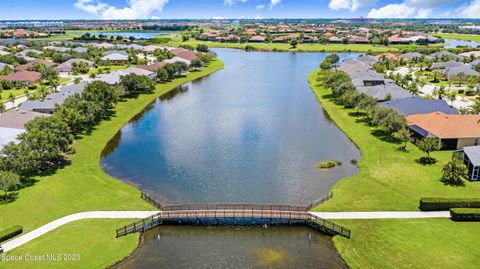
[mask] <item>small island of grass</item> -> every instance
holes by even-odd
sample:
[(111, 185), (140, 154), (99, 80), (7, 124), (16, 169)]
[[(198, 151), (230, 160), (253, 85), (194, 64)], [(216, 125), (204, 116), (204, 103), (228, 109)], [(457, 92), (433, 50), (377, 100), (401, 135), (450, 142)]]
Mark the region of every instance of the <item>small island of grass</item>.
[(328, 169), (333, 168), (337, 166), (341, 166), (342, 164), (342, 162), (338, 160), (331, 160), (329, 161), (319, 162), (317, 166), (320, 169)]

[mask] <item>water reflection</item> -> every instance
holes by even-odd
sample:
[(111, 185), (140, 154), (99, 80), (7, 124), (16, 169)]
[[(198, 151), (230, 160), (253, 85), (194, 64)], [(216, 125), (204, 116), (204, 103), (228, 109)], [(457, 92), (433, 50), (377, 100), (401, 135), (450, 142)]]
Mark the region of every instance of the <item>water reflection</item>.
[[(339, 179), (353, 175), (358, 169), (350, 163), (350, 159), (358, 159), (360, 155), (356, 148), (328, 117), (310, 89), (306, 79), (308, 73), (315, 69), (327, 54), (316, 53), (249, 53), (233, 50), (217, 50), (219, 56), (225, 63), (225, 68), (210, 76), (182, 86), (153, 103), (122, 129), (121, 140), (113, 142), (119, 146), (113, 151), (109, 150), (102, 160), (103, 170), (116, 177), (137, 184), (150, 191), (152, 196), (165, 203), (279, 203), (304, 204), (326, 194)], [(322, 172), (316, 166), (318, 162), (334, 159), (342, 161), (343, 166)], [(340, 54), (341, 58), (353, 57), (353, 54)]]
[(474, 48), (478, 48), (476, 47), (480, 46), (480, 43), (471, 41), (460, 40), (452, 39), (445, 39), (445, 42), (449, 44), (443, 47), (446, 48), (455, 48), (459, 46), (469, 47)]
[(205, 268), (209, 269), (224, 268), (234, 269), (239, 268), (256, 268), (260, 269), (279, 268), (325, 269), (348, 268), (341, 258), (336, 254), (332, 243), (327, 236), (322, 235), (306, 227), (273, 227), (266, 229), (255, 227), (199, 227), (177, 226), (166, 226), (147, 232), (144, 236), (144, 244), (135, 256), (117, 267), (122, 269), (165, 268)]

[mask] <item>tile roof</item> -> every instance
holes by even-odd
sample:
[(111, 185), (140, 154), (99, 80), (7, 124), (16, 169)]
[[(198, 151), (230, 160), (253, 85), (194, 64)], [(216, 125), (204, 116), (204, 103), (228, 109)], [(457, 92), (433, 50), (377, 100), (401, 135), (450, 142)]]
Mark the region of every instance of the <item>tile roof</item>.
[(25, 110), (21, 109), (14, 109), (6, 112), (0, 115), (0, 127), (20, 129), (25, 129), (25, 124), (37, 117), (42, 116), (49, 116), (44, 114)]
[(139, 65), (136, 67), (140, 68), (153, 72), (155, 72), (160, 68), (166, 65), (166, 64), (163, 60), (162, 62), (158, 62), (148, 65)]
[(412, 97), (393, 100), (383, 102), (379, 103), (379, 106), (389, 108), (395, 109), (399, 113), (405, 115), (422, 114), (426, 114), (434, 112), (442, 112), (446, 114), (458, 114), (458, 111), (454, 108), (449, 106), (445, 100), (431, 99), (425, 99), (418, 96), (412, 96)]
[(480, 115), (450, 115), (440, 112), (434, 112), (434, 113), (410, 115), (406, 118), (409, 125), (418, 127), (435, 136), (436, 137), (444, 139), (467, 138), (476, 138), (480, 137)]
[(41, 79), (41, 73), (32, 71), (20, 71), (18, 72), (12, 73), (4, 77), (5, 80), (16, 81), (26, 81), (35, 82)]

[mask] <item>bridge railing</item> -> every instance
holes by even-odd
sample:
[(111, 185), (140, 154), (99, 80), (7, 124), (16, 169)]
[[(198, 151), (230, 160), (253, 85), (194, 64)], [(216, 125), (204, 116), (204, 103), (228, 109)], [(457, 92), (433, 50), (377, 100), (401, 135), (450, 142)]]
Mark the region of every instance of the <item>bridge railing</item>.
[(155, 214), (151, 216), (134, 222), (123, 227), (116, 229), (116, 236), (118, 237), (126, 235), (132, 233), (140, 231), (144, 231), (151, 228), (158, 226), (160, 221), (156, 215), (157, 214)]
[(313, 201), (308, 205), (308, 209), (312, 209), (329, 200), (333, 197), (333, 192), (328, 193), (328, 194), (321, 197), (320, 198)]
[(197, 210), (253, 210), (276, 211), (294, 211), (305, 212), (308, 210), (308, 206), (296, 205), (286, 205), (264, 204), (266, 205), (258, 204), (184, 204), (182, 205), (165, 205), (161, 208), (165, 211), (174, 211)]
[(150, 203), (152, 205), (161, 210), (162, 209), (162, 205), (160, 203), (150, 196), (145, 192), (142, 191), (141, 194), (141, 198), (146, 201)]
[(308, 223), (319, 226), (319, 229), (326, 229), (334, 235), (339, 235), (343, 236), (347, 238), (350, 238), (351, 234), (351, 230), (348, 229), (340, 225), (322, 218), (309, 214), (308, 219)]

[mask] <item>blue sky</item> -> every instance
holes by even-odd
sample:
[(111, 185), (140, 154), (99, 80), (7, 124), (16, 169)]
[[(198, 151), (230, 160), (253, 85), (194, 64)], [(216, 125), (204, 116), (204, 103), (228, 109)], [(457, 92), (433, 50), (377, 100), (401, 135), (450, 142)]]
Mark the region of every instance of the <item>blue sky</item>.
[(39, 0), (0, 0), (0, 20), (19, 19), (134, 19), (157, 18), (161, 19), (182, 18), (325, 18), (374, 17), (378, 18), (387, 17), (417, 18), (428, 17), (457, 17), (480, 18), (480, 0)]

